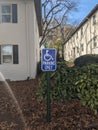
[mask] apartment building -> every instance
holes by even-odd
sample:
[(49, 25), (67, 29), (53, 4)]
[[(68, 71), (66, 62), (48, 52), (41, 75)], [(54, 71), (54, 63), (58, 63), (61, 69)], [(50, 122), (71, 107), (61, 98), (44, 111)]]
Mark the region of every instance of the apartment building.
[(74, 59), (82, 55), (89, 54), (98, 54), (98, 3), (95, 7), (86, 17), (80, 24), (72, 34), (68, 38), (65, 43), (64, 48), (64, 59), (68, 61), (74, 61)]
[(37, 63), (39, 62), (40, 58), (40, 53), (39, 41), (41, 34), (42, 30), (41, 29), (41, 0), (0, 0), (0, 80), (4, 79), (8, 79), (13, 81), (18, 80), (25, 80), (29, 78), (34, 78), (36, 77), (37, 69)]

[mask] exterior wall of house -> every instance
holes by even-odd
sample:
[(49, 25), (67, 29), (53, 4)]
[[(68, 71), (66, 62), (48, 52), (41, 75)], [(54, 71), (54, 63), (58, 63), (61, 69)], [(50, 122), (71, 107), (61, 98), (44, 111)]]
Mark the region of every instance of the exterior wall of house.
[(9, 63), (11, 64), (0, 64), (0, 80), (2, 80), (2, 75), (3, 75), (5, 79), (16, 80), (25, 80), (28, 78), (26, 77), (35, 78), (36, 74), (36, 66), (39, 59), (39, 37), (37, 21), (36, 16), (34, 4), (34, 1), (32, 0), (0, 0), (0, 5), (3, 4), (17, 4), (18, 18), (18, 22), (16, 23), (4, 23), (0, 22), (0, 45), (18, 45), (18, 52), (19, 63), (17, 64)]
[[(64, 48), (64, 59), (68, 61), (72, 60), (70, 61), (72, 61), (76, 58), (82, 55), (89, 54), (98, 54), (98, 10), (97, 10), (90, 16), (91, 17), (87, 19), (86, 22), (83, 23), (81, 27), (80, 25), (80, 28), (76, 31), (75, 32), (67, 42), (65, 43)], [(96, 17), (96, 22), (94, 25), (93, 21), (93, 18), (94, 14)], [(93, 42), (96, 42), (96, 46), (95, 43)], [(95, 41), (94, 40), (95, 37)]]
[(30, 43), (29, 49), (30, 55), (29, 59), (30, 61), (30, 68), (29, 66), (30, 70), (29, 74), (30, 72), (30, 77), (33, 78), (35, 78), (37, 70), (37, 63), (38, 63), (40, 59), (39, 48), (39, 35), (37, 22), (36, 15), (34, 8), (35, 8), (33, 3), (32, 0), (28, 3), (27, 1), (28, 4), (27, 5), (28, 14), (26, 15), (30, 17), (26, 18), (29, 19), (26, 21), (30, 22), (27, 24), (29, 25), (28, 28), (28, 39), (30, 39), (29, 43)]

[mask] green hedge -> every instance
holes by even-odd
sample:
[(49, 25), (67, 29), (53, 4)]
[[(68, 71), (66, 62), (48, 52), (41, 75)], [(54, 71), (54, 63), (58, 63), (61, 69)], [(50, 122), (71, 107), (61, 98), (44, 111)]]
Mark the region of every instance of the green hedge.
[[(50, 72), (50, 77), (51, 91), (51, 98), (54, 100), (64, 100), (66, 97), (66, 93), (67, 92), (63, 91), (65, 86), (65, 80), (66, 78), (64, 77), (67, 77), (67, 70), (66, 72), (67, 66), (64, 60), (60, 59), (59, 60), (57, 63), (57, 70), (53, 72)], [(40, 79), (39, 84), (39, 88), (37, 94), (39, 96), (41, 97), (39, 98), (46, 98), (47, 79), (47, 72), (43, 72), (43, 74)]]
[(75, 89), (76, 87), (78, 97), (82, 103), (90, 108), (96, 113), (98, 112), (98, 65), (92, 64), (93, 65), (89, 65), (81, 67), (80, 66), (79, 73), (77, 80), (75, 84)]
[[(76, 67), (68, 68), (66, 65), (65, 61), (59, 61), (57, 64), (57, 70), (54, 72), (50, 72), (50, 76), (51, 92), (51, 100), (66, 101), (64, 100), (78, 99), (85, 105), (89, 107), (96, 113), (97, 113), (98, 109), (98, 65), (94, 64), (81, 67)], [(40, 79), (40, 85), (38, 89), (37, 95), (41, 98), (46, 98), (47, 78), (46, 80), (46, 76), (47, 77), (45, 72), (44, 72)]]
[(80, 67), (85, 65), (98, 63), (98, 55), (96, 54), (89, 54), (81, 56), (80, 57), (75, 59), (74, 63), (76, 66), (80, 66)]

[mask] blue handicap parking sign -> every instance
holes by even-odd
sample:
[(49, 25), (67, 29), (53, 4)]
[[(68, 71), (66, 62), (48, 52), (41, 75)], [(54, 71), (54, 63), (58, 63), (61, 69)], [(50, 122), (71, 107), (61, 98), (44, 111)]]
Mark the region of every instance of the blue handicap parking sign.
[(56, 69), (56, 49), (50, 48), (45, 48), (47, 49), (42, 49), (42, 53), (41, 66), (42, 71), (55, 71)]

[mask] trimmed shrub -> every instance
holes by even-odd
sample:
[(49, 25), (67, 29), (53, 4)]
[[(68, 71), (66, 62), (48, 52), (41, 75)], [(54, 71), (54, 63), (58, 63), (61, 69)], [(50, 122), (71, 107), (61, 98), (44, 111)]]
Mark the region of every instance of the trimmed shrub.
[[(53, 99), (60, 100), (61, 98), (61, 101), (63, 97), (61, 97), (62, 93), (61, 91), (63, 90), (63, 86), (64, 82), (63, 83), (64, 78), (63, 77), (66, 73), (66, 67), (67, 67), (64, 60), (60, 59), (59, 60), (57, 63), (57, 70), (53, 72), (48, 72), (50, 73), (50, 77), (51, 91), (51, 98)], [(39, 98), (46, 98), (47, 86), (47, 72), (43, 72), (43, 74), (40, 79), (39, 84), (39, 88), (37, 94), (39, 96), (41, 97)]]
[[(67, 99), (67, 100), (70, 99), (75, 98), (77, 97), (76, 92), (74, 85), (76, 81), (75, 82), (75, 77), (78, 77), (75, 75), (79, 73), (78, 72), (77, 68), (73, 68), (75, 67), (71, 68), (67, 67), (66, 63), (63, 59), (59, 59), (59, 61), (57, 63), (57, 70), (53, 72), (50, 72), (50, 80), (51, 94), (50, 92), (51, 96), (51, 99), (54, 100), (58, 100), (63, 101)], [(45, 71), (40, 79), (40, 84), (38, 90), (37, 95), (41, 97), (39, 98), (46, 98), (47, 84), (47, 74)]]
[(79, 66), (79, 67), (91, 64), (96, 64), (97, 63), (98, 65), (98, 54), (88, 54), (86, 55), (81, 56), (78, 58), (76, 58), (74, 62), (75, 66)]
[[(64, 60), (60, 60), (57, 64), (57, 70), (54, 72), (50, 72), (50, 88), (51, 92), (50, 92), (52, 101), (53, 100), (62, 101), (74, 99), (79, 99), (83, 104), (84, 105), (90, 108), (96, 113), (98, 112), (98, 64), (93, 64), (80, 67), (74, 67), (70, 68), (66, 66), (66, 64)], [(44, 72), (40, 79), (40, 85), (38, 89), (37, 94), (41, 99), (46, 98), (47, 88), (47, 74), (48, 73)]]
[(75, 84), (77, 92), (78, 97), (83, 104), (90, 108), (96, 113), (98, 112), (98, 65), (92, 65), (94, 64), (90, 65), (81, 67), (80, 66), (79, 73), (77, 80)]

